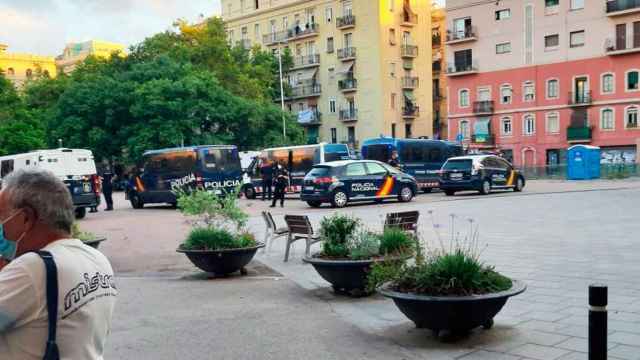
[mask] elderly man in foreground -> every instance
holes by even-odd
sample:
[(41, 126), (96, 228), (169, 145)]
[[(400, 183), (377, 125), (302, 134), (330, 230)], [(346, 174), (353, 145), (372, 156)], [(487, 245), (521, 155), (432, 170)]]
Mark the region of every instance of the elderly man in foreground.
[(110, 332), (112, 315), (117, 295), (113, 271), (109, 262), (103, 254), (78, 240), (70, 238), (71, 227), (74, 220), (74, 210), (70, 194), (64, 183), (49, 172), (38, 170), (18, 170), (4, 179), (0, 193), (0, 286), (0, 359), (102, 359), (107, 336)]

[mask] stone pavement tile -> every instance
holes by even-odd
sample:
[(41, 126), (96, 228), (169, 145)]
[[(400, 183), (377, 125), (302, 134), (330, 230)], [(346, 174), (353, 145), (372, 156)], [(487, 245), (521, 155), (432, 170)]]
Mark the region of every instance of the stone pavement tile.
[(555, 322), (551, 322), (539, 320), (530, 320), (520, 324), (521, 329), (522, 328), (536, 330), (547, 332), (556, 332), (561, 329), (567, 326), (564, 324), (560, 324)]
[(617, 320), (631, 322), (640, 322), (640, 314), (632, 313), (624, 311), (609, 311), (608, 314), (610, 320)]
[(561, 319), (557, 322), (569, 325), (574, 325), (587, 327), (588, 325), (588, 314), (584, 314), (586, 315), (573, 315)]
[(626, 332), (631, 333), (640, 334), (640, 322), (631, 322), (615, 320), (608, 320), (608, 329), (611, 330)]
[(479, 350), (459, 358), (457, 360), (518, 360), (522, 357), (502, 353), (492, 352), (481, 350)]
[(533, 311), (522, 315), (523, 317), (535, 320), (554, 322), (570, 317), (572, 315), (555, 312), (539, 311)]
[(619, 345), (608, 350), (608, 355), (627, 360), (640, 360), (640, 347), (624, 345)]
[(610, 335), (609, 336), (609, 341), (625, 345), (637, 346), (640, 342), (640, 335), (638, 334), (629, 333), (617, 331)]
[[(571, 338), (555, 346), (557, 347), (578, 352), (584, 352), (584, 353), (588, 352), (588, 340), (585, 338)], [(609, 341), (608, 348), (610, 349), (618, 345), (614, 343)]]
[(535, 344), (525, 344), (521, 346), (509, 351), (509, 353), (514, 355), (527, 357), (528, 358), (540, 360), (554, 360), (559, 358), (564, 355), (571, 353), (566, 350), (553, 347), (537, 345)]

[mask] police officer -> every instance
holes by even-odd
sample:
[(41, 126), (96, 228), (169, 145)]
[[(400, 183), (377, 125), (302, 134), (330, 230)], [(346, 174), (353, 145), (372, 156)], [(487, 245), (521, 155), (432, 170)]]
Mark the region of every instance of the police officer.
[(268, 194), (268, 200), (272, 200), (272, 192), (273, 178), (274, 168), (272, 163), (268, 159), (264, 158), (260, 168), (261, 176), (262, 197), (262, 201), (264, 201)]
[(113, 187), (112, 182), (113, 178), (113, 174), (110, 169), (106, 169), (101, 178), (102, 180), (102, 189), (105, 200), (107, 207), (104, 211), (113, 211), (113, 201), (112, 197)]
[(280, 200), (281, 207), (284, 207), (285, 194), (288, 183), (287, 176), (288, 174), (285, 168), (281, 164), (277, 164), (276, 172), (276, 176), (274, 180), (275, 190), (272, 203), (270, 207), (275, 207), (277, 200)]
[(388, 164), (393, 167), (400, 170), (400, 164), (398, 158), (398, 154), (396, 150), (392, 151), (391, 158), (388, 160)]

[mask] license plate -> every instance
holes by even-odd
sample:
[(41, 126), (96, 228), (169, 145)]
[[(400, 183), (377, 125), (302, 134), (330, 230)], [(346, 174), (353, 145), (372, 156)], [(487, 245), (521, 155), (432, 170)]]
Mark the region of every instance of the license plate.
[(83, 189), (85, 193), (87, 193), (91, 192), (91, 185), (88, 183), (84, 183), (83, 185)]
[(217, 189), (213, 192), (217, 195), (221, 195), (222, 194), (222, 190), (218, 189)]
[(307, 186), (303, 188), (305, 189), (303, 190), (308, 191), (314, 191), (315, 188), (312, 186)]
[(458, 180), (462, 179), (463, 175), (464, 174), (458, 173), (453, 173), (449, 175), (452, 180)]

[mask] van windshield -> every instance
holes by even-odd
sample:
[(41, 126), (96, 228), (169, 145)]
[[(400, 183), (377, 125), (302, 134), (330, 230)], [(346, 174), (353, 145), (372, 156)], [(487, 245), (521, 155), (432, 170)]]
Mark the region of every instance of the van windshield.
[(325, 157), (324, 162), (329, 162), (343, 160), (348, 160), (350, 156), (348, 147), (344, 144), (328, 144), (324, 146)]
[(447, 161), (443, 167), (443, 170), (468, 170), (472, 168), (472, 160), (468, 159), (462, 159), (460, 160), (451, 160)]
[(203, 150), (203, 166), (206, 171), (219, 171), (224, 172), (241, 171), (241, 166), (239, 156), (237, 149), (226, 149), (208, 148)]

